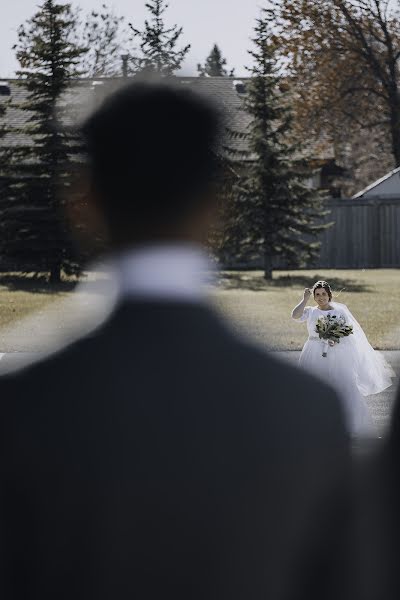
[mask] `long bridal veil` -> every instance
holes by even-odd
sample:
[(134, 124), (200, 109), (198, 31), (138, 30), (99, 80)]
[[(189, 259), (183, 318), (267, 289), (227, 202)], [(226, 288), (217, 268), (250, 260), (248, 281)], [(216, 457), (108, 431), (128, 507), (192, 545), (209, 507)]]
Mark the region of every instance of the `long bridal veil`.
[(374, 350), (370, 344), (361, 326), (349, 310), (346, 305), (336, 302), (330, 302), (331, 306), (337, 310), (341, 310), (344, 314), (348, 323), (353, 326), (353, 334), (349, 338), (355, 358), (356, 374), (356, 380), (357, 386), (361, 394), (365, 396), (376, 394), (381, 392), (392, 385), (392, 379), (396, 376), (394, 371), (380, 352)]

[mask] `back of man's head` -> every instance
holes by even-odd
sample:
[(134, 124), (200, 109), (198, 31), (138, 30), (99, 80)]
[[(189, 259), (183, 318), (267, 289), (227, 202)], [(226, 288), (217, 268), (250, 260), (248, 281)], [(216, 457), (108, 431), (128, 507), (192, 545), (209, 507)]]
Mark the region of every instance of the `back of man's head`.
[(93, 188), (102, 213), (113, 238), (117, 239), (120, 232), (138, 231), (141, 227), (146, 230), (167, 228), (199, 210), (215, 180), (218, 169), (217, 148), (221, 131), (220, 113), (213, 104), (184, 85), (161, 82), (136, 81), (123, 87), (108, 97), (98, 109), (87, 119), (82, 128), (87, 150)]

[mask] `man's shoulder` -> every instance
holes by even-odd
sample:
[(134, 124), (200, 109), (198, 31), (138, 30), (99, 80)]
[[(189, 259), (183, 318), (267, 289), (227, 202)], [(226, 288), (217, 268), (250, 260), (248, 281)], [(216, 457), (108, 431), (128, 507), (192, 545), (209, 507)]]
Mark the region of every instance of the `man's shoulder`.
[(282, 387), (291, 386), (296, 385), (309, 390), (316, 385), (320, 386), (322, 390), (332, 392), (332, 389), (326, 384), (298, 367), (297, 364), (293, 364), (292, 358), (289, 358), (288, 352), (283, 352), (271, 351), (247, 340), (242, 340), (238, 339), (236, 345), (237, 352), (245, 359), (246, 366), (251, 372), (252, 376), (257, 376), (263, 379), (268, 378), (268, 381), (279, 381)]
[[(246, 390), (253, 397), (259, 397), (265, 402), (273, 398), (282, 408), (289, 403), (296, 411), (300, 405), (304, 408), (323, 405), (327, 413), (334, 410), (338, 400), (330, 387), (289, 363), (286, 359), (280, 358), (239, 335), (227, 324), (214, 313), (214, 320), (207, 321), (207, 327), (193, 328), (201, 332), (202, 337), (198, 340), (194, 333), (193, 346), (200, 340), (198, 352), (187, 352), (186, 342), (191, 340), (190, 328), (185, 328), (187, 332), (184, 337), (171, 345), (170, 356), (162, 356), (164, 362), (169, 361), (172, 370), (175, 364), (182, 366), (182, 361), (178, 359), (184, 355), (186, 361), (196, 360), (195, 369), (210, 368), (213, 377), (229, 379), (229, 387), (234, 390), (236, 383), (242, 392)], [(105, 324), (102, 328), (77, 340), (52, 354), (13, 372), (3, 374), (0, 378), (0, 403), (4, 397), (15, 396), (24, 397), (24, 390), (36, 391), (41, 398), (57, 396), (57, 390), (72, 389), (73, 384), (78, 386), (86, 381), (94, 383), (96, 372), (106, 360), (117, 361), (118, 357), (114, 352), (125, 352), (118, 334), (123, 335), (123, 328), (114, 319)], [(148, 355), (153, 364), (154, 357), (151, 351)], [(131, 364), (130, 376), (136, 365)], [(137, 345), (138, 339), (130, 341)], [(199, 364), (198, 360), (203, 360), (203, 365)], [(177, 358), (174, 353), (181, 353)]]
[[(55, 378), (68, 373), (70, 377), (76, 379), (77, 370), (83, 369), (85, 362), (84, 357), (91, 353), (96, 346), (96, 334), (89, 334), (82, 337), (48, 352), (38, 353), (36, 357), (28, 356), (26, 360), (22, 359), (15, 364), (8, 367), (3, 368), (0, 377), (0, 390), (11, 386), (15, 388), (27, 385), (31, 385), (37, 382), (41, 384), (43, 395), (48, 389), (50, 383), (48, 377), (50, 373)], [(65, 383), (65, 379), (57, 381), (59, 386)]]
[(246, 357), (242, 362), (243, 369), (238, 369), (244, 379), (250, 393), (261, 398), (260, 404), (266, 406), (271, 405), (275, 415), (281, 414), (282, 418), (298, 419), (303, 425), (306, 431), (314, 428), (344, 430), (344, 416), (340, 401), (334, 389), (323, 381), (292, 364), (284, 354), (281, 356), (262, 349), (250, 343), (242, 343), (238, 356)]

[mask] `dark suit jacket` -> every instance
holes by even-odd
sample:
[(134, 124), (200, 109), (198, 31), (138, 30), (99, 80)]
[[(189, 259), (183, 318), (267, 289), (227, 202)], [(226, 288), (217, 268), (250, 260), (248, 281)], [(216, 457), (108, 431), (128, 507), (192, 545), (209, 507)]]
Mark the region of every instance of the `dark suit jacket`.
[(352, 552), (356, 557), (353, 581), (356, 587), (351, 596), (356, 600), (398, 600), (400, 596), (400, 571), (399, 567), (400, 545), (400, 485), (399, 468), (400, 446), (400, 396), (398, 391), (391, 422), (391, 426), (386, 439), (369, 453), (357, 470), (357, 482), (353, 522), (356, 526), (352, 541), (356, 543), (356, 552)]
[(5, 599), (158, 599), (162, 598), (216, 600), (330, 597), (333, 590), (329, 575), (337, 566), (332, 559), (342, 525), (347, 486), (348, 448), (341, 410), (331, 389), (237, 338), (208, 307), (188, 303), (124, 302), (101, 328), (49, 358), (18, 373), (0, 378), (1, 510), (1, 597)]

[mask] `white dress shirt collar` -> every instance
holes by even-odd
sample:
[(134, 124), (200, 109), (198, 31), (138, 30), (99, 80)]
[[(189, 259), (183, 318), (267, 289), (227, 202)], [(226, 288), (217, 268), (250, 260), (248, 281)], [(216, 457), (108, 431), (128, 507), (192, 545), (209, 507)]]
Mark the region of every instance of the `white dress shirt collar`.
[(115, 257), (112, 263), (112, 270), (116, 279), (118, 290), (118, 296), (124, 298), (128, 297), (141, 299), (176, 300), (197, 301), (205, 299), (207, 292), (207, 288), (215, 279), (216, 269), (202, 246), (192, 243), (166, 243), (154, 245), (146, 245), (128, 250)]

